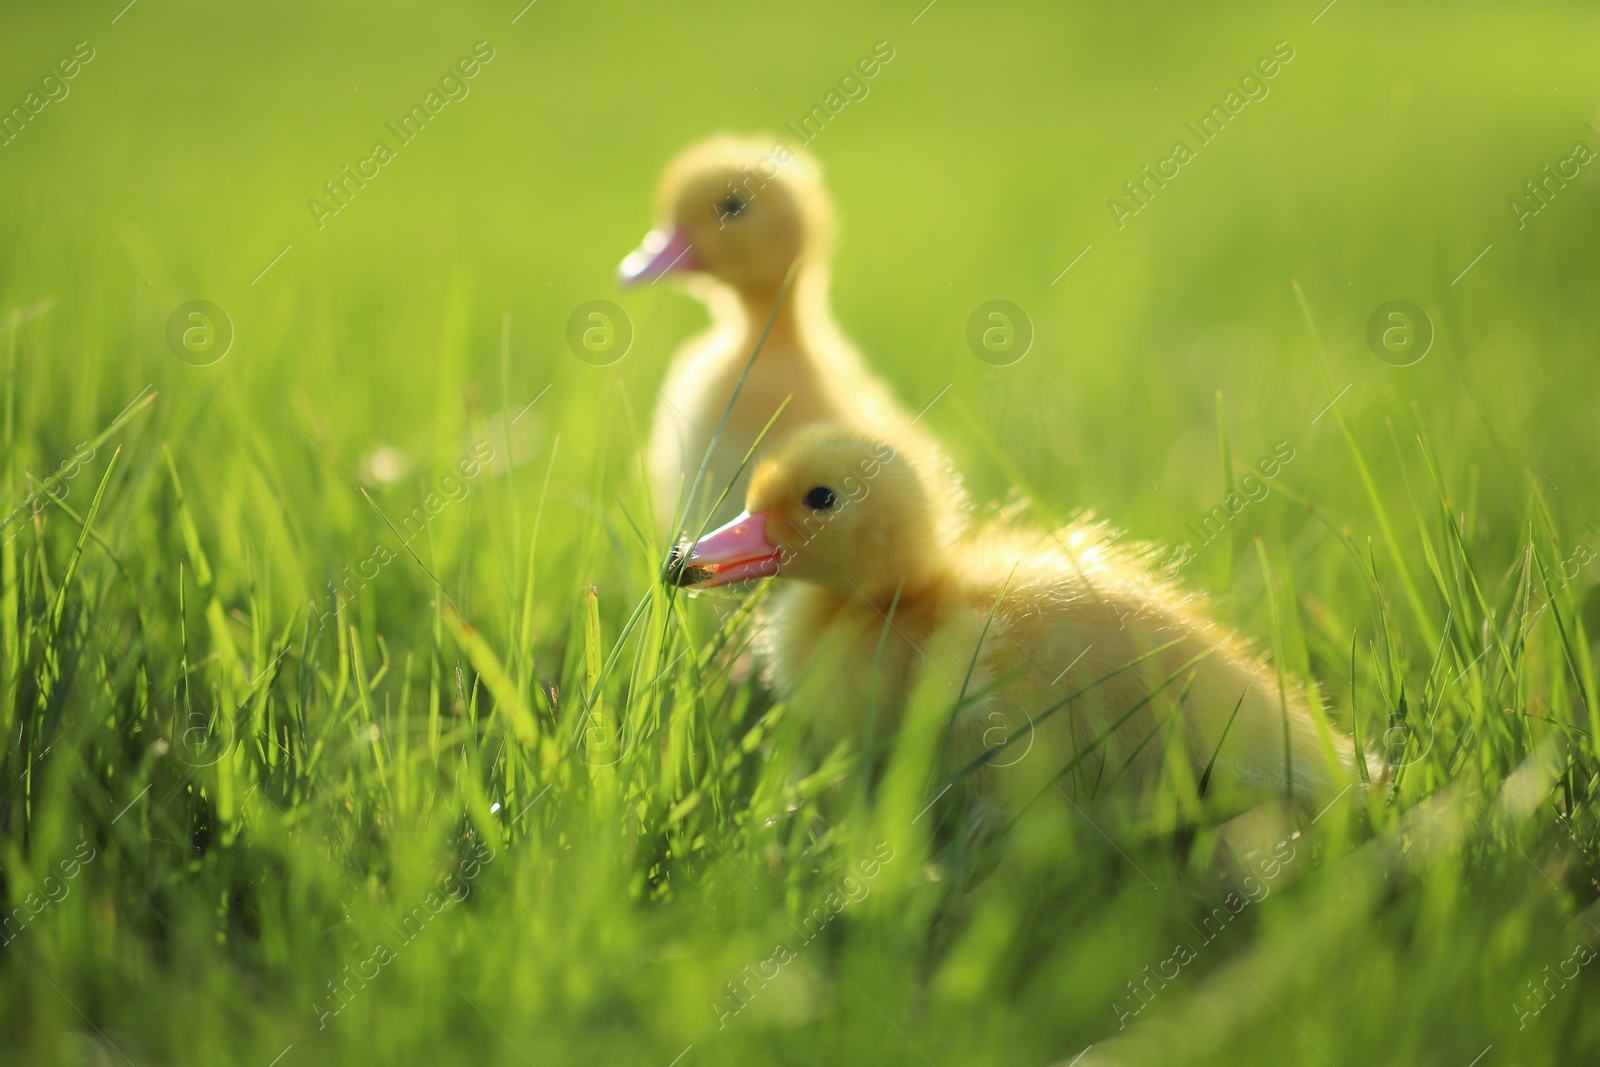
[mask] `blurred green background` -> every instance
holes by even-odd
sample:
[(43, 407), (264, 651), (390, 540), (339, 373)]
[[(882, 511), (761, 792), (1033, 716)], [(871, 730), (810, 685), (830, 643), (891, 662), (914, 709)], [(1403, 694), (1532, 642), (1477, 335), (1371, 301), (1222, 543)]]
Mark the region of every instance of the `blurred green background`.
[[(1521, 228), (1507, 201), (1600, 134), (1599, 10), (1579, 3), (1118, 5), (818, 4), (799, 9), (678, 0), (627, 5), (188, 3), (11, 5), (0, 18), (0, 106), (20, 106), (81, 40), (94, 55), (0, 152), (0, 308), (7, 385), (5, 513), (149, 385), (157, 392), (43, 514), (5, 547), (3, 885), (13, 908), (84, 839), (102, 856), (0, 953), (2, 1040), (22, 1063), (621, 1062), (1061, 1063), (1119, 1033), (1116, 1001), (1201, 907), (1192, 863), (1159, 839), (1114, 844), (1081, 825), (1020, 827), (996, 875), (956, 892), (917, 843), (749, 1015), (723, 1029), (710, 1003), (879, 841), (873, 815), (831, 825), (816, 801), (828, 782), (786, 783), (785, 748), (759, 747), (766, 698), (752, 682), (606, 672), (612, 711), (646, 738), (610, 773), (553, 754), (577, 726), (553, 691), (588, 692), (585, 649), (645, 660), (712, 627), (664, 628), (652, 548), (639, 544), (638, 451), (667, 361), (705, 313), (668, 284), (620, 292), (614, 266), (648, 228), (659, 169), (682, 146), (715, 131), (782, 134), (882, 40), (895, 57), (812, 143), (841, 216), (833, 302), (843, 327), (914, 410), (952, 387), (928, 415), (985, 508), (1024, 496), (1043, 521), (1089, 507), (1138, 537), (1177, 544), (1228, 492), (1218, 394), (1236, 463), (1295, 449), (1274, 489), (1183, 571), (1226, 617), (1321, 683), (1340, 716), (1378, 734), (1423, 705), (1443, 732), (1389, 812), (1300, 842), (1310, 867), (1150, 1008), (1142, 1044), (1098, 1062), (1480, 1063), (1580, 1063), (1600, 1045), (1589, 969), (1519, 1028), (1530, 986), (1573, 950), (1570, 922), (1594, 900), (1592, 663), (1579, 618), (1596, 571), (1572, 555), (1600, 532), (1600, 314), (1595, 257), (1600, 181), (1590, 163)], [(498, 851), (465, 902), (322, 1029), (313, 1006), (461, 856), (490, 841)], [(494, 52), (469, 87), (320, 229), (307, 205), (480, 41)], [(390, 516), (410, 511), (494, 423), (533, 400), (507, 453), (417, 549), (449, 595), (396, 546), (356, 483)], [(1283, 41), (1294, 59), (1122, 229), (1107, 205)], [(597, 369), (567, 351), (567, 316), (593, 298), (619, 302), (636, 331), (625, 359)], [(1022, 306), (1037, 334), (1025, 359), (995, 368), (966, 347), (968, 315), (997, 297)], [(1424, 308), (1437, 335), (1425, 359), (1395, 368), (1368, 349), (1368, 318), (1397, 298)], [(221, 306), (236, 333), (225, 359), (194, 368), (168, 348), (168, 317), (195, 298)], [(1396, 820), (1446, 789), (1487, 823), (1422, 851)], [(333, 623), (324, 587), (383, 542), (399, 557)], [(1524, 812), (1500, 783), (1556, 743), (1571, 746)], [(239, 743), (217, 759), (183, 758), (184, 716), (200, 705), (207, 738)], [(490, 663), (504, 663), (542, 741), (515, 733)], [(92, 540), (78, 534), (117, 444)], [(1493, 645), (1485, 678), (1443, 689)], [(506, 816), (559, 785), (528, 824)], [(487, 646), (451, 629), (447, 600)], [(659, 637), (626, 628), (641, 603)]]
[[(887, 10), (813, 8), (789, 22), (748, 8), (590, 10), (537, 3), (516, 23), (481, 8), (130, 8), (114, 26), (90, 8), (8, 14), (7, 57), (16, 101), (76, 40), (90, 40), (97, 57), (4, 153), (13, 264), (4, 284), (12, 305), (59, 296), (51, 337), (119, 352), (90, 373), (129, 395), (153, 381), (175, 408), (204, 396), (253, 406), (248, 384), (317, 396), (342, 448), (430, 433), (470, 388), (497, 406), (500, 314), (512, 313), (511, 404), (553, 383), (546, 420), (588, 419), (626, 397), (642, 420), (671, 350), (700, 319), (694, 304), (662, 289), (618, 294), (611, 271), (651, 222), (651, 195), (662, 164), (681, 146), (714, 130), (777, 131), (809, 110), (875, 41), (889, 40), (897, 56), (815, 141), (843, 220), (834, 292), (841, 320), (912, 405), (952, 382), (1034, 484), (1063, 504), (1095, 504), (1148, 536), (1169, 537), (1215, 497), (1213, 392), (1225, 392), (1244, 455), (1286, 438), (1315, 452), (1332, 436), (1306, 426), (1329, 399), (1288, 282), (1304, 286), (1352, 415), (1416, 401), (1440, 440), (1479, 459), (1515, 452), (1451, 386), (1459, 382), (1555, 482), (1580, 480), (1594, 422), (1569, 406), (1594, 394), (1583, 253), (1595, 211), (1590, 171), (1520, 233), (1506, 200), (1596, 132), (1582, 7), (1543, 6), (1496, 16), (1528, 59), (1473, 8), (1339, 4), (1323, 15), (1259, 6), (1217, 11), (980, 10), (938, 3), (915, 23)], [(319, 232), (307, 205), (479, 40), (497, 56), (423, 135)], [(1236, 121), (1120, 232), (1106, 206), (1282, 39), (1296, 56)], [(570, 309), (588, 298), (618, 299), (636, 320), (636, 347), (614, 371), (597, 373), (568, 358), (561, 331)], [(191, 297), (220, 303), (238, 329), (234, 352), (205, 376), (176, 365), (162, 340), (168, 314)], [(1373, 360), (1361, 338), (1369, 313), (1398, 297), (1432, 311), (1440, 338), (1430, 358), (1401, 374)], [(1034, 353), (1003, 373), (973, 360), (961, 335), (971, 309), (995, 296), (1021, 304), (1038, 328)], [(1057, 383), (1162, 488), (1158, 497), (1044, 382)], [(972, 478), (992, 494), (1005, 482), (950, 432)], [(1561, 427), (1563, 447), (1540, 447), (1539, 427)], [(1504, 490), (1526, 470), (1491, 465)], [(1454, 287), (1450, 281), (1491, 242), (1495, 248)], [(1338, 478), (1304, 488), (1317, 497), (1340, 492)]]

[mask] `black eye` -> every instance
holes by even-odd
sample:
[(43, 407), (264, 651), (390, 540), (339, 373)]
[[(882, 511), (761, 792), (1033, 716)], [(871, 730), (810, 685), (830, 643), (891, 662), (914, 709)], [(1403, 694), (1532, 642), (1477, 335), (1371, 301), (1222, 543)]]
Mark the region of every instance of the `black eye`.
[(742, 213), (746, 205), (740, 198), (730, 196), (720, 204), (720, 213), (723, 218), (736, 217)]
[(836, 506), (838, 499), (834, 491), (826, 487), (818, 486), (809, 490), (804, 499), (807, 506), (818, 511), (832, 510)]

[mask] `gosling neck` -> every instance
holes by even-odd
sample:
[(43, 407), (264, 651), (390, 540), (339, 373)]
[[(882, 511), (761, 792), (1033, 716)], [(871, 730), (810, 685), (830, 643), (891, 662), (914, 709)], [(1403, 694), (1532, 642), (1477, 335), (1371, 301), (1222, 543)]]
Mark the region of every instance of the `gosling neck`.
[(783, 277), (737, 289), (736, 296), (746, 320), (752, 344), (772, 317), (773, 322), (769, 343), (787, 350), (799, 351), (803, 333), (815, 340), (819, 328), (825, 335), (831, 325), (827, 303), (827, 273), (825, 264), (809, 256), (802, 258), (795, 277), (774, 318), (773, 310), (783, 292)]

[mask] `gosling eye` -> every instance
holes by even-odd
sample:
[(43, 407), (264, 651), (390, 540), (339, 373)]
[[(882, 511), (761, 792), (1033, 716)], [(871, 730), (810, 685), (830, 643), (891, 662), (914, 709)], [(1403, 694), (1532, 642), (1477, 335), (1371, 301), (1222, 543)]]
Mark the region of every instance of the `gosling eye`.
[(810, 489), (804, 499), (805, 504), (814, 510), (823, 511), (833, 510), (838, 502), (837, 494), (829, 488), (821, 486)]
[(744, 210), (746, 206), (743, 200), (733, 196), (728, 196), (719, 206), (721, 218), (731, 218), (739, 216)]

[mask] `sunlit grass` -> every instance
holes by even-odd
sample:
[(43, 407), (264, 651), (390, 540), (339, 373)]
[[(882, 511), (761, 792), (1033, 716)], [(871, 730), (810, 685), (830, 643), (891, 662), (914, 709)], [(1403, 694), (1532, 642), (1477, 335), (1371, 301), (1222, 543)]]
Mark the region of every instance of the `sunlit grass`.
[[(1474, 10), (1265, 9), (1140, 21), (1102, 6), (1083, 10), (1161, 84), (1153, 91), (1077, 12), (976, 12), (945, 1), (918, 17), (833, 8), (800, 27), (779, 11), (683, 9), (762, 85), (753, 92), (669, 5), (622, 19), (553, 6), (415, 12), (391, 26), (368, 9), (283, 8), (362, 88), (353, 91), (277, 13), (76, 10), (12, 14), (6, 64), (28, 82), (86, 36), (97, 57), (4, 154), (0, 342), (4, 392), (0, 574), (0, 903), (0, 1046), (15, 1063), (746, 1063), (1070, 1063), (1269, 1063), (1566, 1064), (1592, 1057), (1597, 823), (1596, 364), (1592, 174), (1518, 231), (1503, 202), (1583, 133), (1594, 102), (1589, 11), (1485, 9), (1563, 88), (1555, 94)], [(925, 416), (965, 472), (981, 515), (1005, 505), (1052, 526), (1088, 506), (1136, 536), (1177, 546), (1282, 441), (1296, 458), (1177, 573), (1289, 672), (1316, 680), (1335, 722), (1393, 765), (1392, 790), (1364, 811), (1353, 790), (1297, 830), (1264, 820), (1250, 856), (1172, 793), (1140, 812), (1107, 795), (1077, 811), (1038, 803), (997, 839), (974, 836), (935, 762), (948, 705), (920, 707), (875, 749), (868, 790), (853, 747), (821, 752), (750, 668), (754, 607), (744, 591), (692, 599), (665, 589), (638, 459), (665, 360), (701, 317), (666, 286), (618, 294), (609, 271), (647, 226), (654, 171), (681, 143), (715, 128), (777, 129), (879, 38), (898, 49), (866, 98), (814, 144), (840, 206), (839, 317), (914, 410), (953, 387)], [(1255, 113), (1119, 232), (1104, 200), (1281, 37), (1299, 50)], [(480, 38), (498, 49), (465, 98), (322, 232), (303, 204), (391, 116)], [(974, 360), (961, 337), (971, 308), (999, 295), (1025, 306), (1040, 331), (1033, 354), (1007, 369)], [(1379, 363), (1362, 340), (1373, 307), (1402, 295), (1424, 305), (1439, 330), (1434, 351), (1414, 368)], [(623, 303), (638, 335), (624, 362), (596, 369), (565, 350), (566, 315), (594, 297)], [(175, 360), (164, 338), (172, 309), (200, 296), (224, 306), (238, 332), (227, 358), (204, 369)], [(156, 72), (188, 63), (222, 88), (177, 100)]]

